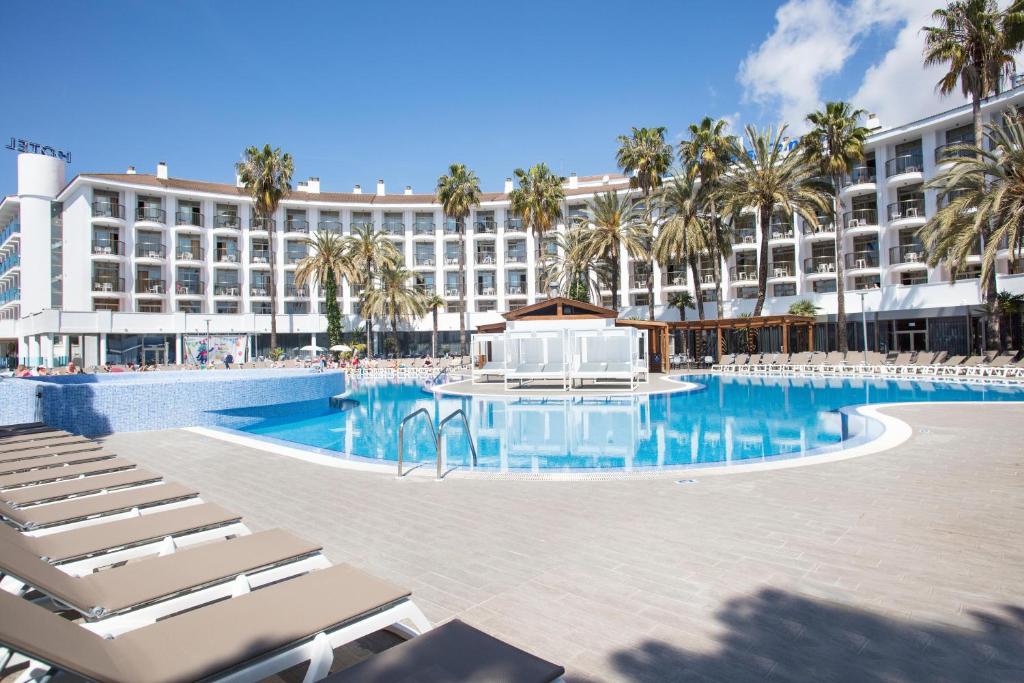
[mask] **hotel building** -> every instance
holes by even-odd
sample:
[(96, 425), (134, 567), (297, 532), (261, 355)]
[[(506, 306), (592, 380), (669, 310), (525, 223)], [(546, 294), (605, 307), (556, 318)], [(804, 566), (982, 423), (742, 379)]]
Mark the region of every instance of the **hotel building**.
[[(439, 315), (444, 346), (456, 348), (460, 281), (468, 286), (469, 327), (500, 321), (500, 313), (548, 297), (537, 266), (542, 254), (558, 253), (553, 239), (539, 245), (508, 205), (509, 179), (501, 192), (486, 192), (466, 223), (466, 264), (460, 265), (461, 234), (429, 193), (389, 192), (381, 180), (372, 191), (322, 192), (318, 178), (298, 183), (269, 223), (257, 220), (245, 192), (237, 185), (174, 178), (163, 162), (152, 173), (84, 173), (66, 181), (64, 160), (27, 152), (18, 156), (18, 192), (0, 202), (0, 362), (53, 365), (78, 357), (87, 365), (103, 362), (181, 362), (183, 334), (250, 334), (253, 353), (267, 353), (271, 315), (276, 315), (281, 346), (290, 349), (326, 340), (323, 292), (294, 284), (295, 266), (307, 253), (306, 239), (314, 230), (349, 234), (354, 226), (372, 224), (395, 242), (419, 289), (445, 297), (448, 308)], [(866, 158), (844, 183), (845, 267), (851, 348), (860, 348), (862, 310), (869, 325), (869, 348), (966, 351), (976, 346), (981, 325), (980, 252), (953, 282), (946, 266), (929, 267), (914, 232), (939, 208), (936, 193), (923, 186), (941, 167), (945, 146), (973, 140), (970, 107), (961, 107), (893, 128), (871, 117)], [(830, 219), (817, 228), (779, 215), (770, 223), (767, 314), (785, 313), (793, 302), (808, 298), (821, 308), (816, 344), (834, 348), (836, 303), (835, 232)], [(658, 264), (651, 273), (646, 262), (625, 259), (621, 265), (619, 302), (605, 290), (601, 304), (618, 307), (624, 316), (647, 318), (648, 278), (653, 278), (655, 314), (661, 320), (678, 320), (679, 312), (668, 304), (673, 294), (685, 289), (703, 298), (707, 317), (716, 317), (713, 269), (705, 262), (695, 283), (684, 264)], [(753, 310), (760, 234), (753, 212), (736, 225), (732, 253), (721, 265), (724, 317), (734, 317)], [(563, 231), (598, 192), (630, 191), (623, 175), (571, 176), (566, 180), (563, 216), (556, 229)], [(1024, 293), (1024, 261), (1003, 249), (996, 265), (999, 290)], [(985, 121), (997, 121), (1003, 112), (1024, 104), (1024, 86), (989, 99), (983, 106)], [(347, 331), (358, 329), (360, 292), (346, 281), (338, 289)], [(404, 334), (420, 351), (428, 349), (432, 320), (429, 315), (403, 325)], [(271, 277), (279, 293), (277, 310), (272, 312), (269, 294)], [(273, 241), (276, 265), (272, 272), (267, 254)]]

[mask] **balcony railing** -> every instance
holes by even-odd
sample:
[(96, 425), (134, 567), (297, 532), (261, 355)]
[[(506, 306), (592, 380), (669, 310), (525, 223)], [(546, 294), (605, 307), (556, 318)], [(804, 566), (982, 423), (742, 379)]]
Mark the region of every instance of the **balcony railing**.
[(496, 264), (497, 258), (495, 252), (478, 252), (476, 255), (476, 265), (484, 265), (491, 266)]
[(241, 285), (237, 282), (219, 282), (214, 284), (214, 296), (240, 296), (241, 292)]
[(250, 296), (269, 296), (270, 292), (270, 284), (268, 280), (267, 282), (255, 282), (250, 287)]
[(855, 209), (844, 214), (844, 221), (847, 229), (868, 226), (878, 226), (878, 221), (877, 210), (865, 208), (863, 209)]
[(203, 227), (205, 224), (205, 219), (204, 214), (196, 211), (178, 211), (175, 216), (175, 225), (191, 225), (199, 227)]
[(526, 253), (507, 252), (505, 258), (506, 264), (525, 264), (527, 261), (527, 257)]
[(936, 164), (939, 164), (953, 161), (959, 158), (970, 158), (974, 156), (968, 149), (955, 149), (970, 145), (974, 145), (973, 140), (963, 142), (942, 144), (936, 147), (934, 151)]
[(166, 258), (166, 248), (164, 244), (151, 243), (138, 243), (135, 247), (135, 256), (139, 258), (156, 258), (161, 259)]
[(505, 230), (509, 232), (522, 232), (524, 229), (524, 224), (522, 218), (507, 218), (505, 221)]
[(699, 270), (700, 280), (701, 284), (715, 284), (716, 281), (715, 276), (715, 272), (713, 268), (703, 268)]
[(444, 257), (444, 265), (449, 266), (456, 266), (460, 265), (460, 259), (458, 254), (446, 253)]
[(743, 229), (739, 229), (735, 231), (734, 236), (733, 243), (738, 245), (743, 244), (756, 244), (757, 236), (756, 230), (751, 228), (745, 228)]
[(461, 234), (459, 223), (453, 220), (446, 220), (443, 227), (443, 233), (446, 235), (456, 235)]
[(98, 239), (92, 241), (92, 253), (96, 255), (112, 255), (123, 256), (125, 253), (125, 245), (123, 241), (108, 239)]
[(484, 296), (491, 297), (496, 296), (496, 288), (493, 282), (489, 284), (478, 284), (476, 288), (476, 292), (477, 296)]
[(178, 295), (202, 295), (205, 291), (205, 282), (194, 280), (178, 280), (175, 285), (175, 293)]
[(269, 263), (269, 251), (265, 250), (252, 250), (250, 253), (250, 259), (251, 263), (258, 264), (265, 264)]
[(20, 288), (12, 288), (0, 292), (0, 304), (6, 304), (12, 301), (16, 301), (20, 299)]
[(431, 267), (435, 266), (435, 259), (433, 255), (425, 256), (415, 255), (415, 266), (426, 266)]
[[(276, 230), (276, 221), (270, 218), (255, 217), (250, 218), (249, 225), (250, 230), (265, 231), (270, 231), (272, 232)], [(217, 225), (217, 217), (215, 217), (215, 227), (221, 227)], [(225, 225), (222, 227), (237, 227), (233, 225)]]
[(295, 218), (290, 218), (285, 221), (285, 232), (308, 234), (309, 230), (309, 223), (307, 219)]
[(460, 288), (457, 286), (445, 286), (445, 297), (456, 297), (460, 295)]
[(814, 256), (804, 259), (803, 268), (805, 274), (824, 273), (834, 273), (836, 269), (836, 260), (834, 255), (827, 255), (823, 256)]
[(683, 286), (687, 284), (687, 276), (684, 270), (665, 271), (662, 275), (663, 286)]
[(96, 201), (92, 203), (92, 217), (104, 217), (120, 219), (124, 219), (126, 215), (125, 205), (109, 201)]
[(911, 243), (911, 244), (895, 246), (889, 249), (889, 265), (906, 264), (921, 264), (923, 267), (926, 263), (926, 258), (922, 244), (918, 243)]
[(405, 229), (404, 223), (400, 221), (390, 220), (386, 220), (382, 222), (382, 229), (387, 235), (398, 236), (404, 235)]
[(372, 231), (375, 230), (375, 226), (374, 222), (370, 221), (357, 220), (353, 220), (350, 224), (350, 230), (354, 232), (359, 229), (368, 230)]
[(343, 233), (344, 225), (342, 221), (338, 220), (321, 220), (318, 224), (318, 230), (325, 232), (331, 232), (339, 234)]
[(308, 252), (286, 252), (284, 256), (284, 260), (287, 265), (296, 264), (309, 256)]
[(791, 222), (782, 220), (773, 220), (770, 223), (769, 235), (771, 239), (792, 239), (794, 236), (793, 226)]
[(873, 250), (867, 251), (857, 251), (845, 254), (845, 267), (849, 269), (856, 269), (875, 268), (879, 266), (879, 255), (877, 251)]
[(506, 283), (506, 294), (516, 296), (522, 296), (526, 294), (527, 287), (526, 283)]
[(20, 255), (12, 255), (0, 262), (0, 276), (4, 275), (9, 271), (20, 266), (21, 261), (20, 259)]
[(309, 297), (309, 292), (308, 287), (304, 286), (298, 286), (291, 284), (286, 286), (286, 297)]
[(120, 277), (116, 278), (104, 276), (94, 276), (92, 282), (92, 289), (96, 292), (125, 292), (125, 279)]
[(145, 207), (137, 207), (135, 217), (136, 221), (144, 221), (160, 223), (164, 223), (166, 220), (166, 211), (157, 207)]
[(923, 161), (921, 153), (915, 153), (895, 157), (886, 161), (885, 168), (887, 178), (906, 173), (918, 173), (923, 171)]
[(229, 249), (217, 249), (215, 256), (215, 260), (219, 263), (238, 263), (240, 259), (240, 251)]
[(176, 250), (176, 260), (203, 260), (205, 255), (203, 247), (197, 244), (191, 245), (179, 245)]
[(793, 262), (771, 262), (768, 271), (770, 277), (778, 278), (785, 277), (792, 277), (795, 273), (795, 268)]
[(20, 234), (20, 223), (14, 222), (6, 227), (3, 231), (0, 231), (0, 245), (2, 245), (15, 234)]
[(831, 234), (835, 232), (835, 224), (831, 217), (818, 216), (818, 226), (813, 226), (806, 221), (802, 221), (802, 231), (805, 236), (816, 235)]
[(852, 185), (867, 184), (871, 184), (876, 182), (876, 173), (874, 164), (869, 165), (860, 165), (852, 167), (850, 174), (845, 177), (842, 186), (847, 187)]
[(142, 294), (162, 294), (166, 293), (166, 288), (165, 281), (161, 279), (140, 279), (135, 281), (135, 292)]
[(483, 220), (478, 220), (474, 222), (474, 231), (478, 234), (494, 234), (497, 230), (496, 222), (492, 219), (485, 219)]
[(426, 222), (416, 221), (414, 224), (414, 235), (433, 235), (435, 231), (435, 224), (432, 222)]
[(742, 266), (740, 267), (734, 267), (730, 269), (730, 279), (734, 281), (753, 281), (758, 279), (757, 266)]
[(913, 199), (908, 199), (888, 204), (887, 209), (888, 219), (890, 222), (903, 219), (920, 218), (925, 218), (925, 203), (923, 198), (915, 198)]

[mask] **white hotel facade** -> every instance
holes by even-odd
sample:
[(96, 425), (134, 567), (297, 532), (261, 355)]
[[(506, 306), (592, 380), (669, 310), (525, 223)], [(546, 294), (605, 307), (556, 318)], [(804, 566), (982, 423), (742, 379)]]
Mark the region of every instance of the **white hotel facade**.
[[(372, 191), (323, 192), (316, 177), (300, 183), (282, 203), (271, 225), (259, 224), (244, 191), (236, 185), (173, 178), (162, 162), (154, 173), (85, 173), (66, 181), (64, 161), (43, 154), (18, 154), (18, 192), (0, 202), (0, 359), (53, 366), (72, 356), (89, 365), (103, 362), (174, 361), (182, 358), (182, 334), (250, 334), (253, 352), (266, 352), (270, 325), (269, 277), (277, 279), (279, 343), (289, 349), (326, 340), (322, 291), (294, 286), (295, 263), (307, 254), (304, 240), (317, 229), (348, 234), (355, 225), (371, 223), (396, 242), (420, 289), (442, 295), (449, 303), (439, 322), (449, 345), (457, 340), (460, 276), (467, 283), (470, 326), (500, 321), (500, 313), (547, 297), (538, 270), (538, 244), (508, 207), (509, 180), (501, 192), (484, 193), (468, 222), (466, 265), (459, 266), (460, 236), (431, 194), (389, 193), (381, 180)], [(969, 106), (889, 129), (871, 119), (866, 160), (844, 184), (847, 305), (854, 348), (859, 344), (861, 311), (870, 323), (869, 348), (969, 350), (981, 326), (980, 258), (953, 283), (945, 266), (929, 268), (914, 233), (938, 208), (938, 197), (923, 186), (938, 170), (943, 146), (973, 139)], [(770, 226), (768, 299), (765, 314), (785, 313), (793, 302), (808, 298), (821, 307), (819, 345), (835, 339), (835, 232), (827, 220), (819, 230), (778, 216)], [(650, 274), (646, 263), (624, 260), (619, 302), (604, 291), (604, 305), (616, 305), (624, 316), (647, 317), (647, 278), (653, 276), (656, 318), (678, 320), (678, 311), (666, 304), (680, 289), (703, 295), (706, 317), (715, 317), (713, 270), (704, 263), (697, 283), (682, 264), (658, 264)], [(721, 267), (725, 317), (733, 317), (751, 311), (756, 290), (759, 232), (753, 212), (736, 226), (733, 252)], [(620, 175), (578, 177), (572, 173), (566, 182), (561, 232), (598, 192), (628, 191), (628, 180)], [(1024, 293), (1024, 261), (1003, 250), (998, 265), (998, 289)], [(984, 103), (985, 121), (995, 121), (1007, 110), (1024, 104), (1024, 88), (1015, 88)], [(338, 292), (347, 330), (359, 326), (359, 292), (346, 281)], [(430, 315), (405, 326), (422, 349), (429, 341)], [(267, 256), (270, 240), (275, 244), (276, 272), (271, 273)]]

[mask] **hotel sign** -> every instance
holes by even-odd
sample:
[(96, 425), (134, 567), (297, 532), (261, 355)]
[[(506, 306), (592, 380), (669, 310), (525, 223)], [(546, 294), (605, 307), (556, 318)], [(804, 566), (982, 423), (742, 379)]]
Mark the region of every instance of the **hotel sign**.
[(70, 163), (72, 153), (28, 140), (11, 137), (5, 148), (13, 151), (38, 154), (58, 158)]

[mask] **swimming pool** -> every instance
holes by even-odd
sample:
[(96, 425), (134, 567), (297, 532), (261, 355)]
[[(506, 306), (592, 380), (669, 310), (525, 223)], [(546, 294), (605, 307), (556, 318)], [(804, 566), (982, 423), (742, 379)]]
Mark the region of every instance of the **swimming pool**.
[[(382, 463), (396, 461), (398, 425), (404, 416), (424, 406), (437, 420), (460, 407), (466, 410), (478, 451), (477, 468), (510, 472), (597, 471), (712, 466), (812, 456), (847, 448), (875, 438), (883, 432), (882, 424), (844, 409), (852, 406), (890, 403), (1024, 400), (1024, 387), (878, 379), (762, 377), (696, 376), (679, 378), (701, 384), (697, 391), (613, 397), (490, 398), (432, 394), (418, 383), (394, 381), (351, 381), (346, 409), (339, 410), (320, 400), (280, 405), (268, 409), (225, 411), (218, 424), (267, 440), (306, 446), (337, 457)], [(418, 419), (406, 427), (406, 461), (435, 461), (435, 450), (428, 426)], [(445, 431), (449, 465), (469, 466), (472, 460), (462, 426)]]

